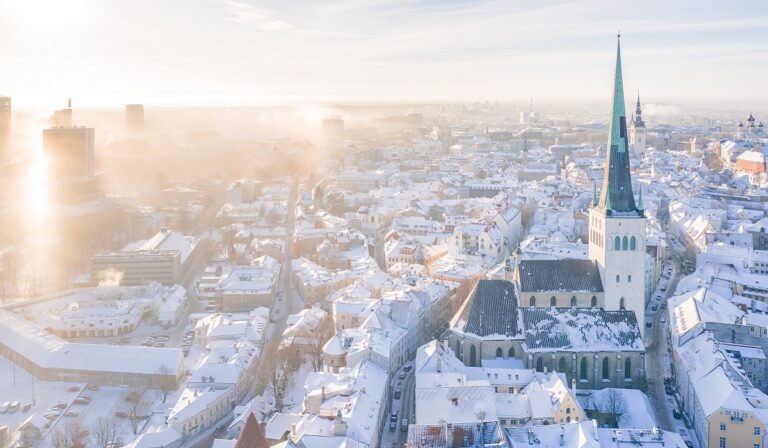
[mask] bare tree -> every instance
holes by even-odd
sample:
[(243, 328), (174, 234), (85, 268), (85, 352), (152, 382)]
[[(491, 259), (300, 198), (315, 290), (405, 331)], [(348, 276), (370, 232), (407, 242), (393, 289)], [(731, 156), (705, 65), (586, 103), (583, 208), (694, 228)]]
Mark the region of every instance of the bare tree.
[(282, 412), (285, 405), (284, 401), (286, 390), (290, 387), (293, 375), (299, 367), (301, 358), (300, 354), (294, 345), (289, 346), (283, 346), (279, 347), (272, 361), (270, 373), (269, 386), (275, 400), (275, 408), (277, 412)]
[(617, 422), (620, 417), (627, 412), (628, 406), (624, 395), (619, 390), (613, 389), (609, 389), (602, 392), (602, 407), (600, 410), (602, 413), (609, 414), (615, 418)]
[(158, 368), (158, 384), (162, 392), (162, 402), (165, 403), (168, 394), (175, 384), (175, 380), (173, 374), (173, 372), (167, 365), (163, 364)]
[(54, 448), (85, 448), (87, 443), (89, 433), (88, 433), (79, 417), (72, 419), (67, 419), (63, 426), (56, 429), (51, 436), (51, 443)]
[(307, 336), (307, 353), (310, 359), (314, 371), (320, 371), (323, 364), (322, 356), (323, 352), (323, 348), (326, 343), (334, 334), (334, 323), (331, 315), (327, 314), (319, 321), (317, 325)]
[(129, 419), (134, 435), (137, 435), (141, 423), (149, 418), (149, 402), (145, 396), (146, 389), (138, 389), (134, 388), (128, 390), (124, 398), (123, 409)]
[(93, 429), (93, 437), (97, 448), (107, 448), (120, 443), (119, 440), (118, 421), (113, 417), (99, 417), (97, 420)]

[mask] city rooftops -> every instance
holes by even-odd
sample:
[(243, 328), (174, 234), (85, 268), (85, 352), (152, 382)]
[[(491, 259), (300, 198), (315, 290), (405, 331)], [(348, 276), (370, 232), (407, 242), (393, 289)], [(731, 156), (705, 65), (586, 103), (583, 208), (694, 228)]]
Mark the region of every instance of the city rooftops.
[(517, 275), (519, 280), (521, 292), (584, 292), (603, 293), (603, 286), (597, 263), (593, 260), (573, 259), (549, 260), (535, 260), (520, 260)]

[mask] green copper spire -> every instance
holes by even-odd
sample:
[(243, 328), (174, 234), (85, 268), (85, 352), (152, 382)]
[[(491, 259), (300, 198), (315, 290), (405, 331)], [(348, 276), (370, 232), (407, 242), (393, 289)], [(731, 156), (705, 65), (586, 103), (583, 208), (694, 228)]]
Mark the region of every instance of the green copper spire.
[(595, 183), (594, 180), (592, 184), (593, 188), (593, 192), (592, 205), (596, 206), (597, 205), (599, 201), (597, 193), (596, 181)]
[(620, 39), (619, 34), (617, 44), (617, 53), (614, 79), (612, 111), (609, 126), (608, 150), (606, 155), (604, 180), (601, 192), (600, 206), (608, 213), (613, 212), (625, 213), (638, 212), (632, 191), (627, 134), (627, 123), (625, 109), (621, 60)]

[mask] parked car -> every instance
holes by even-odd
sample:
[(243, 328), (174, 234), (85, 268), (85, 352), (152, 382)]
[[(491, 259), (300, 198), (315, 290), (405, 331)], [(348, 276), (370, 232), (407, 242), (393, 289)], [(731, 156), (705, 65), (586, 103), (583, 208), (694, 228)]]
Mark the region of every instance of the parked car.
[(657, 305), (653, 305), (651, 309), (653, 310), (651, 311), (657, 311), (658, 307)]
[(1, 405), (0, 406), (0, 414), (5, 414), (9, 409), (11, 403), (9, 402), (5, 402)]
[(411, 365), (407, 365), (404, 367), (404, 371), (406, 372), (410, 372), (413, 368)]
[(677, 409), (673, 409), (673, 417), (676, 419), (680, 419), (681, 417), (681, 412)]
[(404, 370), (403, 372), (401, 372), (398, 376), (398, 378), (402, 380), (406, 378), (407, 374)]
[(399, 400), (401, 397), (401, 392), (400, 390), (396, 390), (394, 394), (394, 398)]
[(661, 323), (663, 324), (666, 323), (666, 317), (661, 317), (660, 322)]
[(652, 322), (646, 322), (645, 325), (646, 328), (651, 328), (652, 326)]
[(57, 409), (61, 410), (66, 408), (67, 407), (66, 403), (60, 402), (56, 404), (51, 408), (53, 409)]
[(9, 408), (9, 412), (14, 412), (20, 409), (21, 406), (20, 401), (14, 401), (10, 404)]

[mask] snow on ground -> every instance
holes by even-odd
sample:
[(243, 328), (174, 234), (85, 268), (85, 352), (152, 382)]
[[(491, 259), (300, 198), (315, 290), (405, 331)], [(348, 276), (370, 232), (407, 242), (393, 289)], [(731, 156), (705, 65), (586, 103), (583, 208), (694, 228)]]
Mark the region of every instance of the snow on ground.
[(625, 404), (625, 413), (618, 418), (618, 427), (624, 429), (647, 429), (657, 426), (650, 401), (646, 394), (641, 391), (633, 389), (620, 389), (610, 388), (601, 390), (579, 390), (577, 393), (577, 399), (584, 410), (599, 410), (610, 409), (610, 406), (604, 402), (608, 391), (612, 390), (617, 391), (623, 395)]
[(12, 431), (34, 412), (45, 413), (54, 405), (60, 402), (70, 403), (77, 396), (78, 392), (67, 392), (72, 386), (82, 387), (84, 385), (64, 382), (52, 382), (35, 380), (33, 376), (4, 357), (0, 356), (0, 404), (7, 402), (20, 401), (22, 407), (33, 402), (34, 396), (35, 405), (30, 407), (26, 413), (21, 410), (0, 414), (0, 426), (8, 426)]
[[(80, 418), (85, 427), (93, 434), (93, 429), (99, 417), (112, 417), (116, 419), (122, 441), (127, 442), (135, 439), (129, 419), (116, 417), (115, 413), (124, 409), (125, 397), (128, 387), (102, 387), (95, 391), (86, 389), (84, 384), (35, 380), (31, 374), (0, 356), (0, 404), (20, 400), (22, 408), (33, 401), (33, 387), (35, 405), (30, 407), (26, 413), (21, 410), (0, 414), (0, 426), (7, 426), (13, 431), (34, 412), (43, 414), (49, 411), (55, 404), (64, 403), (68, 406), (66, 411), (76, 413), (78, 417), (67, 417), (63, 415), (53, 421), (46, 435), (47, 438), (57, 428), (66, 424), (69, 419)], [(175, 392), (171, 392), (167, 398), (166, 403), (162, 403), (162, 392), (158, 390), (146, 390), (145, 397), (149, 403), (150, 421), (138, 429), (147, 428), (152, 425), (164, 424), (166, 409), (176, 401)], [(77, 404), (73, 401), (80, 396), (88, 396), (92, 398), (90, 404)]]
[[(304, 397), (304, 384), (309, 373), (314, 371), (310, 363), (305, 361), (294, 374), (290, 387), (286, 390), (284, 400), (285, 406), (282, 413), (301, 413)], [(269, 416), (274, 410), (274, 396), (269, 385), (262, 395), (256, 397), (253, 401), (254, 404), (261, 403), (262, 409), (252, 409), (255, 411), (260, 411)]]

